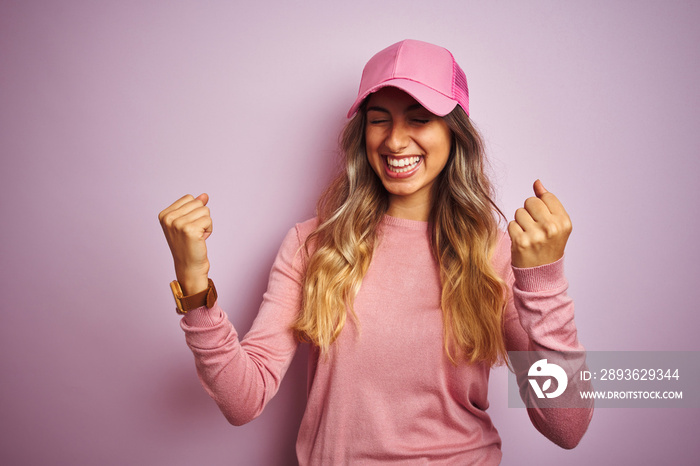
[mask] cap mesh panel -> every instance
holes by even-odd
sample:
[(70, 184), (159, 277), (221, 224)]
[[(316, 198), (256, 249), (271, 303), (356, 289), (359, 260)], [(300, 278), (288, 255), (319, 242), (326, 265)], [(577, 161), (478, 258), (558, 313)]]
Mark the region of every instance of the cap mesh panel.
[(469, 114), (469, 110), (468, 106), (469, 100), (469, 94), (466, 77), (463, 71), (456, 62), (453, 62), (454, 70), (453, 75), (454, 79), (453, 84), (453, 94), (456, 99), (463, 107), (466, 113)]

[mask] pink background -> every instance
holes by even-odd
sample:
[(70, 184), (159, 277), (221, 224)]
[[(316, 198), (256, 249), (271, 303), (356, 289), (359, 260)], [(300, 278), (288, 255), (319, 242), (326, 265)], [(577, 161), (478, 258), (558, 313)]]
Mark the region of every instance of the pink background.
[[(314, 202), (333, 170), (336, 139), (357, 88), (362, 67), (371, 54), (400, 39), (415, 38), (447, 46), (466, 71), (470, 85), (472, 116), (486, 137), (502, 207), (509, 216), (524, 201), (537, 177), (566, 204), (575, 224), (566, 262), (581, 340), (590, 350), (698, 350), (700, 256), (697, 241), (700, 161), (700, 3), (685, 1), (457, 1), (247, 2), (114, 0), (45, 2), (1, 0), (0, 5), (0, 173), (1, 204), (0, 279), (2, 302), (0, 381), (0, 464), (209, 464), (293, 464), (296, 430), (304, 407), (305, 362), (298, 356), (278, 395), (260, 418), (241, 428), (230, 427), (199, 386), (167, 285), (175, 273), (156, 215), (182, 194), (209, 192), (215, 228), (209, 247), (222, 304), (242, 333), (248, 329), (256, 313), (274, 255), (286, 230), (313, 214)], [(698, 410), (598, 409), (583, 442), (573, 451), (560, 450), (535, 431), (523, 410), (506, 408), (506, 371), (499, 369), (492, 375), (490, 412), (503, 438), (504, 464), (695, 464), (700, 454)]]

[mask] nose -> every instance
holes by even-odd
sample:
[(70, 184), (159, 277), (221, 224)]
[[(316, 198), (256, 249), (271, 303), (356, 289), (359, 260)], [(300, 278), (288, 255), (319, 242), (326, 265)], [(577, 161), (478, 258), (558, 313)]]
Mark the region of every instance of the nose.
[(385, 140), (385, 145), (390, 152), (395, 153), (399, 153), (407, 147), (410, 142), (410, 138), (408, 129), (404, 123), (400, 121), (396, 121), (391, 127), (389, 132)]

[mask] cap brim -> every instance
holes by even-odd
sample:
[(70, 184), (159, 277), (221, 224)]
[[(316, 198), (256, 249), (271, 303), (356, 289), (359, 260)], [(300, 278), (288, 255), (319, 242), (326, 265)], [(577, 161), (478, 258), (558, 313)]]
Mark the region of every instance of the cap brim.
[(371, 88), (358, 97), (350, 109), (347, 116), (349, 119), (355, 114), (365, 99), (371, 94), (385, 87), (395, 87), (404, 91), (410, 95), (424, 107), (432, 113), (441, 117), (450, 113), (459, 103), (455, 100), (450, 98), (439, 92), (420, 83), (406, 79), (397, 78), (385, 81)]

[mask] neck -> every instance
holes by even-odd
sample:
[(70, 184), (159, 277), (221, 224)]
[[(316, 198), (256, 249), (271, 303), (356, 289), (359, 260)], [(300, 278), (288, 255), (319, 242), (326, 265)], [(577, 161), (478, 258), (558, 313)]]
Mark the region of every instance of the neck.
[(387, 211), (387, 214), (393, 217), (405, 219), (409, 220), (428, 221), (431, 208), (431, 201), (429, 198), (413, 199), (401, 196), (390, 195), (389, 202), (389, 207)]

